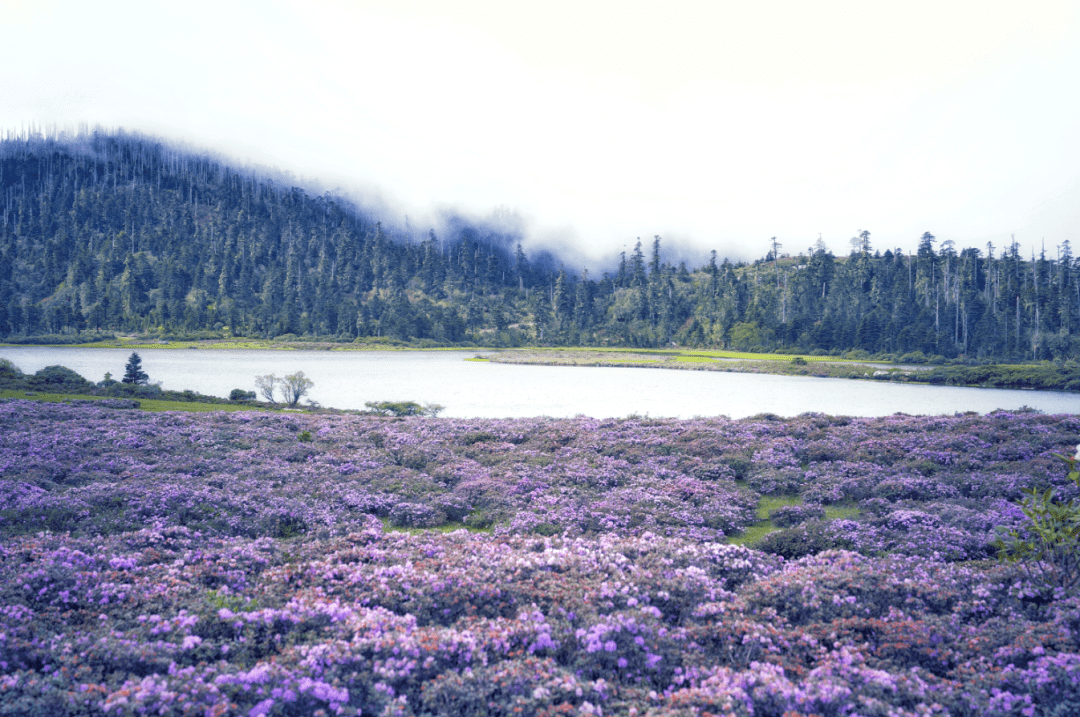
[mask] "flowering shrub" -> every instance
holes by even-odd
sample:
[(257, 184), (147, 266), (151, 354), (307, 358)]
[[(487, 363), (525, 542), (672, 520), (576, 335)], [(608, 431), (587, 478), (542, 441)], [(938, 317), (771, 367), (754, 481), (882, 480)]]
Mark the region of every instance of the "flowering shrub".
[(799, 505), (783, 506), (770, 512), (769, 517), (777, 527), (789, 527), (813, 520), (825, 520), (826, 514), (821, 505), (810, 505)]
[(446, 522), (446, 515), (433, 507), (425, 504), (409, 503), (402, 502), (397, 504), (390, 510), (389, 516), (394, 526), (425, 528), (436, 527)]
[[(1027, 496), (1020, 507), (1026, 519), (1019, 529), (1008, 531), (996, 542), (1000, 556), (1012, 562), (1021, 564), (1035, 580), (1053, 588), (1070, 589), (1080, 585), (1080, 502), (1074, 499), (1064, 503), (1055, 500), (1053, 486), (1041, 491), (1033, 487), (1026, 491)], [(1080, 470), (1076, 469), (1080, 457), (1080, 444), (1074, 456), (1057, 455), (1068, 464), (1067, 478), (1080, 487)]]
[[(1077, 489), (1055, 469), (1052, 454), (1076, 443), (1080, 419), (1030, 414), (920, 418), (849, 419), (810, 415), (789, 419), (439, 421), (346, 416), (231, 414), (146, 414), (82, 405), (37, 405), (15, 401), (0, 404), (0, 714), (94, 715), (533, 714), (1063, 715), (1075, 710), (1080, 676), (1080, 597), (1042, 593), (1020, 566), (985, 561), (995, 525), (1020, 526), (1026, 517), (1012, 502), (1016, 490), (1037, 479), (1068, 500)], [(723, 543), (724, 535), (755, 521), (756, 476), (796, 475), (805, 505), (790, 515), (810, 518), (765, 539), (778, 541), (795, 530), (822, 538), (804, 557), (792, 558)], [(406, 526), (453, 520), (491, 525), (487, 532), (385, 532), (380, 517)], [(846, 520), (820, 520), (822, 506), (859, 497), (865, 508)], [(970, 481), (974, 462), (985, 484)]]
[(917, 715), (940, 705), (953, 713), (1010, 714), (1031, 704), (1048, 713), (1074, 698), (1080, 655), (1080, 609), (1077, 602), (1031, 603), (1021, 574), (1013, 566), (963, 567), (910, 555), (876, 558), (835, 550), (789, 563), (740, 547), (647, 535), (635, 538), (543, 538), (465, 533), (385, 534), (373, 518), (366, 529), (331, 540), (215, 538), (180, 528), (153, 528), (90, 540), (56, 535), (20, 536), (5, 542), (0, 570), (0, 711), (53, 714), (267, 714), (356, 713), (625, 714), (650, 708), (662, 715), (723, 708), (746, 715), (787, 711)]
[(798, 558), (836, 548), (849, 549), (857, 547), (856, 543), (831, 524), (823, 521), (814, 521), (809, 523), (769, 533), (756, 545), (758, 549), (790, 559)]
[(324, 415), (208, 414), (204, 416), (111, 411), (95, 405), (43, 405), (11, 400), (0, 405), (0, 478), (11, 487), (0, 496), (0, 525), (16, 531), (72, 531), (83, 536), (138, 530), (149, 522), (188, 526), (208, 534), (236, 536), (342, 535), (363, 527), (367, 515), (387, 516), (400, 503), (428, 508), (399, 508), (399, 525), (422, 525), (448, 520), (524, 535), (541, 529), (552, 534), (651, 533), (715, 541), (753, 524), (759, 492), (799, 492), (806, 506), (866, 501), (868, 509), (852, 517), (867, 535), (851, 544), (860, 550), (917, 551), (918, 526), (881, 519), (896, 510), (913, 510), (938, 517), (934, 531), (951, 530), (949, 546), (929, 535), (930, 551), (964, 560), (992, 556), (993, 526), (1015, 527), (1024, 517), (1007, 505), (1034, 481), (1055, 488), (1065, 501), (1080, 493), (1056, 468), (1053, 453), (1075, 445), (1080, 426), (1078, 418), (1002, 412), (990, 416), (841, 418), (810, 414), (787, 420), (773, 418), (672, 420), (640, 419), (401, 420)]

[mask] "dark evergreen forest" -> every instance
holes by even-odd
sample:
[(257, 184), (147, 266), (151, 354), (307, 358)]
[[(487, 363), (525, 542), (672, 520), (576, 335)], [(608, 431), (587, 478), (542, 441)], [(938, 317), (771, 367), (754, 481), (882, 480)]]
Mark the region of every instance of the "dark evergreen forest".
[(847, 256), (835, 256), (822, 242), (797, 257), (783, 254), (773, 239), (764, 258), (749, 264), (712, 258), (693, 268), (664, 261), (659, 236), (636, 248), (600, 277), (566, 270), (548, 255), (526, 252), (517, 238), (465, 220), (450, 221), (448, 235), (415, 237), (386, 230), (380, 220), (340, 197), (311, 195), (253, 171), (232, 169), (226, 162), (137, 135), (98, 132), (71, 138), (9, 137), (0, 144), (0, 335), (12, 341), (38, 336), (79, 336), (88, 331), (129, 332), (160, 336), (292, 338), (347, 341), (370, 337), (408, 341), (416, 345), (691, 346), (812, 353), (865, 352), (870, 355), (1011, 360), (1065, 359), (1080, 356), (1080, 265), (1067, 242), (1025, 259), (1016, 245), (963, 248), (923, 233), (915, 253), (873, 248), (869, 231), (857, 234)]

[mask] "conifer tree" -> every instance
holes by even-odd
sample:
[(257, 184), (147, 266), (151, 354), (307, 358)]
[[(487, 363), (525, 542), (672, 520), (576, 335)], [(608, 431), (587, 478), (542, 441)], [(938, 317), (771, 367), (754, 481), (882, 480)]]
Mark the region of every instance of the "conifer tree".
[(125, 373), (122, 379), (122, 383), (136, 385), (147, 385), (149, 376), (141, 369), (141, 358), (137, 352), (133, 352), (129, 358), (125, 368)]

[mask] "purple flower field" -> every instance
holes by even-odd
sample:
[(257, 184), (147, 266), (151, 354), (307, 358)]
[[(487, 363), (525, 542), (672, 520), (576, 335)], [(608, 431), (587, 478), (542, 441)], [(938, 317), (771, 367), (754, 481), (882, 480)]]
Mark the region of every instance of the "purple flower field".
[[(1030, 413), (858, 419), (809, 414), (793, 418), (455, 420), (260, 413), (149, 413), (105, 407), (7, 401), (0, 411), (0, 715), (251, 715), (366, 714), (405, 715), (1080, 715), (1080, 596), (1042, 592), (993, 557), (994, 526), (1018, 526), (1024, 517), (1015, 506), (1023, 488), (1055, 486), (1066, 499), (1077, 493), (1052, 453), (1072, 453), (1080, 437), (1080, 417)], [(753, 549), (724, 542), (755, 523), (762, 495), (799, 503), (774, 512), (775, 532)], [(793, 558), (780, 548), (813, 536), (811, 555)]]

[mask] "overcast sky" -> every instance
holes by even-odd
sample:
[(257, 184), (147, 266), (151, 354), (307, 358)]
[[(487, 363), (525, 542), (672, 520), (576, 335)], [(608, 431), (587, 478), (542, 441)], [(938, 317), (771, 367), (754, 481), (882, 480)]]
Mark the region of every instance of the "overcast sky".
[(32, 124), (71, 127), (84, 123), (153, 134), (317, 180), (328, 187), (378, 195), (419, 228), (447, 207), (480, 217), (495, 213), (522, 223), (529, 246), (566, 241), (589, 257), (608, 256), (659, 233), (668, 242), (740, 258), (761, 257), (773, 235), (793, 254), (806, 250), (821, 234), (834, 253), (848, 252), (848, 241), (859, 229), (871, 230), (873, 247), (913, 249), (923, 230), (965, 246), (1045, 243), (1051, 256), (1063, 239), (1080, 240), (1080, 7), (1074, 2), (774, 2), (498, 1), (286, 2), (147, 2), (0, 0), (0, 130), (21, 131)]

